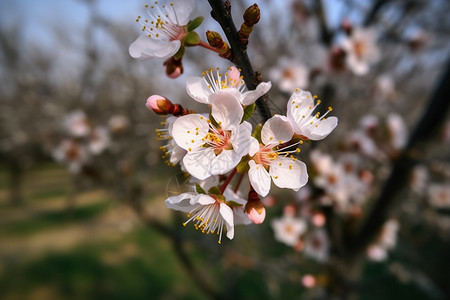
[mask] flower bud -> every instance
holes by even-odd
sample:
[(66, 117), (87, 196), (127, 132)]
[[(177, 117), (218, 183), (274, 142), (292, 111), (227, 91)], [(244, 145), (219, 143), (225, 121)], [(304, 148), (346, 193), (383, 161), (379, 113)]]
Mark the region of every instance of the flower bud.
[(248, 196), (248, 200), (245, 206), (245, 211), (252, 222), (256, 224), (261, 224), (264, 220), (266, 215), (266, 211), (263, 204), (260, 199), (257, 193), (252, 189), (251, 189)]
[(255, 224), (261, 224), (264, 220), (266, 215), (266, 211), (264, 207), (262, 207), (262, 210), (260, 214), (253, 206), (248, 213), (248, 216), (251, 221)]
[(259, 22), (261, 14), (258, 6), (256, 3), (251, 6), (247, 8), (243, 15), (244, 21), (247, 26), (252, 26)]
[(331, 51), (329, 61), (330, 68), (337, 71), (342, 71), (346, 69), (345, 59), (346, 57), (346, 53), (342, 48), (338, 47), (334, 47)]
[(231, 51), (228, 45), (222, 38), (220, 34), (216, 32), (207, 30), (206, 35), (209, 45), (215, 48), (216, 48), (220, 55), (221, 56), (227, 59), (231, 57)]
[(173, 103), (165, 97), (157, 95), (151, 95), (147, 100), (146, 105), (148, 109), (152, 110), (156, 113), (161, 115), (165, 115), (170, 114), (173, 109)]
[(179, 76), (183, 73), (183, 70), (182, 59), (175, 59), (173, 56), (165, 61), (163, 65), (166, 67), (166, 74), (168, 77), (173, 79), (178, 77)]
[(350, 20), (346, 19), (344, 19), (341, 24), (340, 26), (343, 31), (349, 36), (351, 35), (353, 30), (353, 26)]

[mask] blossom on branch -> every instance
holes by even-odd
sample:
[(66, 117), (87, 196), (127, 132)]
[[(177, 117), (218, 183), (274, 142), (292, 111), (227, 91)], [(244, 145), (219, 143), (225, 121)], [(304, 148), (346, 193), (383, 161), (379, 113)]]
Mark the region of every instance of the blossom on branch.
[(294, 133), (304, 139), (316, 140), (321, 140), (330, 134), (338, 124), (338, 119), (335, 117), (331, 117), (325, 118), (332, 109), (330, 106), (327, 112), (320, 117), (320, 113), (315, 110), (321, 102), (319, 99), (315, 105), (314, 100), (317, 96), (312, 97), (310, 92), (302, 90), (298, 90), (293, 93), (288, 102), (287, 107), (287, 117), (291, 122), (294, 129)]
[(293, 135), (293, 130), (292, 126), (287, 118), (283, 116), (275, 115), (264, 124), (261, 131), (261, 138), (262, 144), (256, 139), (252, 137), (249, 154), (252, 158), (249, 162), (249, 179), (256, 192), (263, 197), (267, 195), (270, 190), (271, 182), (271, 178), (278, 187), (285, 188), (289, 188), (297, 191), (308, 182), (308, 178), (307, 170), (305, 164), (293, 157), (286, 157), (292, 153), (299, 152), (299, 149), (289, 150), (288, 149), (296, 146), (299, 142), (280, 148), (278, 147), (282, 144), (290, 141)]
[(247, 216), (244, 212), (243, 207), (245, 200), (241, 198), (235, 193), (229, 189), (226, 189), (223, 195), (219, 195), (212, 193), (206, 194), (200, 187), (201, 192), (190, 192), (170, 197), (165, 201), (166, 207), (187, 213), (189, 219), (182, 224), (185, 226), (192, 221), (196, 229), (201, 231), (202, 233), (219, 235), (219, 244), (221, 243), (222, 235), (224, 228), (226, 229), (226, 235), (230, 240), (234, 238), (234, 225), (243, 224), (249, 224), (250, 222)]
[(173, 123), (172, 134), (175, 141), (179, 146), (188, 152), (183, 159), (184, 166), (191, 175), (201, 180), (205, 179), (213, 175), (225, 174), (234, 168), (239, 162), (243, 156), (247, 155), (250, 144), (251, 128), (251, 124), (245, 121), (241, 123), (243, 115), (243, 109), (238, 99), (230, 93), (222, 92), (211, 95), (212, 109), (211, 114), (213, 121), (200, 114), (191, 114), (180, 117)]
[(248, 91), (239, 70), (235, 66), (228, 68), (228, 72), (222, 74), (218, 67), (215, 73), (212, 68), (203, 73), (201, 77), (189, 77), (186, 81), (186, 89), (188, 94), (195, 100), (201, 103), (207, 104), (211, 104), (210, 96), (219, 92), (226, 92), (232, 94), (239, 99), (241, 105), (246, 106), (254, 103), (258, 98), (267, 93), (271, 86), (271, 82), (263, 82), (258, 85), (254, 91)]
[(150, 59), (154, 57), (161, 58), (167, 58), (176, 54), (180, 49), (183, 40), (189, 32), (187, 26), (189, 21), (190, 15), (194, 8), (195, 4), (195, 0), (174, 0), (165, 6), (156, 1), (151, 5), (145, 5), (150, 19), (145, 19), (140, 16), (135, 20), (141, 24), (144, 35), (139, 36), (137, 40), (130, 45), (129, 50), (129, 54), (134, 58), (143, 60)]

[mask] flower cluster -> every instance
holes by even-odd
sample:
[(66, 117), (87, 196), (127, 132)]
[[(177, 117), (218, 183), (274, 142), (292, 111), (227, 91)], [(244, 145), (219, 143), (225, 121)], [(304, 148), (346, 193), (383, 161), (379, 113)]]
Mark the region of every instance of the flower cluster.
[[(166, 163), (173, 166), (180, 164), (183, 171), (190, 175), (195, 184), (190, 192), (170, 197), (166, 201), (167, 207), (187, 213), (189, 219), (183, 224), (194, 223), (196, 228), (205, 233), (218, 233), (220, 244), (224, 230), (230, 240), (234, 235), (234, 224), (263, 223), (266, 214), (264, 206), (260, 198), (268, 195), (273, 184), (280, 188), (285, 188), (297, 191), (308, 182), (308, 173), (306, 164), (300, 160), (299, 153), (304, 140), (316, 141), (325, 138), (337, 125), (337, 118), (328, 116), (332, 108), (321, 114), (318, 108), (321, 102), (309, 92), (297, 88), (303, 88), (309, 83), (287, 67), (282, 77), (302, 79), (303, 83), (296, 80), (284, 85), (283, 91), (290, 92), (295, 90), (287, 102), (285, 115), (274, 115), (260, 124), (252, 124), (248, 121), (255, 109), (257, 100), (270, 90), (272, 82), (263, 82), (259, 79), (250, 91), (239, 68), (232, 66), (225, 72), (211, 68), (199, 76), (186, 79), (186, 92), (194, 100), (208, 107), (207, 113), (198, 113), (174, 103), (161, 95), (152, 95), (147, 100), (146, 107), (160, 115), (167, 116), (162, 124), (166, 127), (157, 130), (157, 139), (168, 141), (161, 148)], [(202, 41), (194, 30), (202, 23), (202, 16), (190, 21), (190, 15), (194, 8), (194, 1), (175, 0), (169, 3), (156, 1), (146, 7), (149, 19), (138, 16), (137, 21), (145, 34), (137, 39), (129, 48), (130, 55), (136, 59), (165, 58), (166, 73), (171, 78), (178, 77), (183, 71), (181, 62), (186, 47), (201, 46), (213, 51), (223, 58), (233, 61), (230, 47), (217, 32), (206, 31), (208, 45)], [(245, 48), (254, 25), (260, 20), (260, 11), (256, 4), (249, 7), (244, 14), (244, 21), (238, 33), (241, 44)]]
[(70, 172), (75, 174), (79, 174), (85, 171), (97, 161), (99, 157), (111, 149), (113, 142), (112, 138), (117, 134), (123, 131), (128, 127), (129, 123), (128, 119), (121, 115), (112, 116), (108, 122), (107, 126), (94, 125), (93, 123), (82, 110), (77, 110), (64, 116), (63, 125), (64, 130), (62, 137), (52, 151), (52, 154), (55, 160), (67, 166)]
[[(233, 239), (235, 224), (261, 223), (265, 216), (265, 209), (260, 198), (268, 195), (273, 183), (280, 188), (286, 188), (297, 191), (308, 182), (307, 166), (299, 159), (300, 147), (304, 140), (322, 140), (337, 126), (337, 117), (327, 117), (332, 110), (330, 106), (323, 116), (317, 109), (321, 102), (309, 92), (297, 89), (287, 102), (286, 115), (275, 115), (262, 124), (253, 127), (247, 120), (252, 114), (257, 99), (269, 91), (271, 82), (262, 82), (253, 91), (248, 91), (240, 74), (240, 70), (233, 66), (223, 73), (218, 69), (210, 69), (204, 72), (201, 77), (191, 77), (186, 80), (186, 91), (194, 100), (207, 106), (210, 113), (202, 114), (186, 109), (162, 96), (152, 95), (147, 100), (147, 107), (157, 113), (163, 115), (171, 115), (165, 121), (166, 128), (157, 130), (158, 139), (167, 140), (167, 144), (161, 147), (168, 164), (174, 165), (179, 163), (184, 170), (195, 179), (196, 183), (191, 192), (170, 197), (166, 201), (167, 207), (187, 213), (189, 219), (184, 224), (193, 222), (196, 228), (205, 233), (218, 233), (220, 243), (224, 228), (228, 238)], [(243, 184), (245, 176), (248, 176), (248, 184)]]

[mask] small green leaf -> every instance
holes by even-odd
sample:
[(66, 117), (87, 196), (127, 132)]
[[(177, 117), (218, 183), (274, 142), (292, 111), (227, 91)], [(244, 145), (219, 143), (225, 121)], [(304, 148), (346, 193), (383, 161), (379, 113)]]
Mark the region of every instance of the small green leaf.
[(243, 205), (234, 201), (230, 200), (231, 201), (228, 201), (225, 203), (231, 207), (239, 207), (243, 206)]
[(242, 122), (246, 120), (251, 117), (255, 109), (256, 105), (254, 102), (253, 104), (249, 105), (244, 108), (244, 113), (243, 117), (241, 121)]
[(208, 190), (208, 194), (216, 196), (220, 196), (222, 195), (220, 191), (220, 188), (218, 186), (214, 186), (212, 187)]
[(262, 143), (261, 136), (262, 124), (258, 124), (255, 128), (252, 134), (252, 136), (256, 139), (261, 143)]
[(251, 158), (247, 155), (245, 156), (244, 156), (236, 167), (238, 173), (243, 174), (247, 173), (249, 169), (249, 167), (248, 163), (250, 159)]
[(203, 15), (198, 17), (192, 20), (188, 23), (187, 28), (188, 32), (190, 32), (197, 28), (199, 26), (200, 26), (204, 19)]
[(202, 187), (197, 183), (196, 184), (196, 190), (198, 194), (206, 194), (206, 193)]
[(182, 58), (185, 52), (185, 47), (182, 45), (181, 45), (177, 53), (176, 52), (173, 56), (174, 59), (179, 60)]
[(187, 46), (194, 46), (199, 44), (200, 42), (200, 38), (196, 32), (190, 32), (185, 36), (184, 41), (184, 45)]

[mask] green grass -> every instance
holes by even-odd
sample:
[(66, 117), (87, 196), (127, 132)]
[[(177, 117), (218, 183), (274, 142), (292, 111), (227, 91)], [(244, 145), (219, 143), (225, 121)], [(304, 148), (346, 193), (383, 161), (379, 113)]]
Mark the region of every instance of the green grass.
[[(190, 284), (190, 280), (180, 268), (174, 255), (168, 243), (157, 234), (149, 230), (140, 229), (113, 243), (95, 243), (74, 249), (65, 253), (49, 254), (42, 258), (8, 271), (4, 276), (0, 277), (0, 298), (9, 297), (25, 298), (40, 287), (50, 287), (52, 291), (52, 298), (59, 299), (194, 299), (199, 300), (203, 299), (202, 295)], [(136, 250), (134, 254), (120, 258), (120, 254), (125, 245), (134, 246)], [(102, 259), (107, 254), (119, 256), (115, 263), (105, 263)]]
[(28, 219), (24, 221), (16, 222), (9, 224), (5, 224), (0, 227), (0, 234), (9, 236), (16, 235), (22, 236), (26, 235), (30, 235), (44, 230), (58, 227), (73, 223), (85, 221), (94, 218), (104, 212), (110, 204), (106, 199), (100, 203), (79, 207), (74, 207), (72, 211), (65, 210), (55, 211), (50, 211), (38, 213), (31, 219)]

